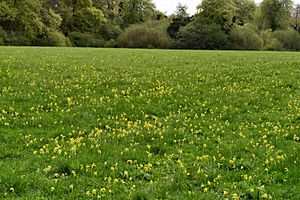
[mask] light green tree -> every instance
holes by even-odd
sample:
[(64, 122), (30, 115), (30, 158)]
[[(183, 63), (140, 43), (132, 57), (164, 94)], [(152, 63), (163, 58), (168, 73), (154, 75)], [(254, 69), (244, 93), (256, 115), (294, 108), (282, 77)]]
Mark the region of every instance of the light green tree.
[(237, 8), (235, 19), (234, 18), (235, 23), (239, 24), (240, 25), (244, 25), (244, 24), (253, 22), (255, 18), (255, 15), (257, 7), (254, 0), (234, 0), (235, 3)]
[(151, 19), (154, 13), (155, 7), (151, 0), (123, 0), (120, 7), (121, 9), (121, 13), (123, 21), (125, 27), (131, 24), (135, 24), (143, 22), (145, 22), (150, 19)]
[(234, 17), (237, 15), (238, 9), (237, 5), (236, 5), (234, 0), (203, 0), (201, 4), (198, 7), (199, 12), (198, 17), (199, 17), (203, 20), (202, 21), (208, 24), (212, 24), (213, 23), (217, 24), (221, 26), (223, 30), (229, 30), (232, 25)]
[(291, 0), (265, 0), (261, 3), (258, 18), (258, 23), (261, 29), (265, 29), (264, 30), (269, 28), (273, 31), (281, 29), (285, 29), (289, 27), (291, 23), (291, 19), (293, 6), (293, 1)]

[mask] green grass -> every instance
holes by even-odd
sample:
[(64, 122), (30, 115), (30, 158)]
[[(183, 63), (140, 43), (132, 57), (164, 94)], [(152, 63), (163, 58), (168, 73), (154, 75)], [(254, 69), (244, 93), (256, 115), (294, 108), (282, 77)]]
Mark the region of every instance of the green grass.
[(276, 52), (186, 51), (106, 49), (45, 48), (0, 47), (0, 198), (17, 199), (206, 199), (300, 199), (300, 139), (300, 53)]

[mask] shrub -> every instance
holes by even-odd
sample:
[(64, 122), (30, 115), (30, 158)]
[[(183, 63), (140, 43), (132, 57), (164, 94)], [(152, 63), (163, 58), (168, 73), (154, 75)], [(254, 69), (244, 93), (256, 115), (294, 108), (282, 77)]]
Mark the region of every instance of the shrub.
[(263, 40), (263, 50), (278, 51), (283, 50), (283, 44), (276, 38), (274, 36), (271, 29), (268, 29), (264, 31), (261, 34), (261, 36)]
[(275, 31), (273, 34), (274, 38), (275, 38), (282, 43), (283, 47), (283, 49), (288, 50), (296, 51), (300, 51), (300, 35), (297, 31), (290, 29), (292, 30), (283, 30)]
[(261, 50), (263, 46), (263, 41), (258, 33), (254, 30), (255, 28), (250, 25), (238, 26), (240, 25), (234, 25), (231, 30), (229, 35), (230, 47), (231, 49), (240, 50)]
[(32, 45), (32, 41), (25, 36), (24, 35), (22, 32), (16, 32), (10, 31), (12, 32), (6, 32), (6, 38), (5, 36), (4, 41), (5, 45), (18, 46), (28, 46)]
[(80, 47), (104, 47), (105, 43), (103, 39), (99, 37), (98, 38), (95, 34), (87, 32), (83, 33), (79, 32), (71, 32), (68, 36), (73, 46)]
[(117, 42), (113, 39), (110, 40), (105, 42), (105, 46), (103, 47), (109, 48), (113, 48), (117, 47)]
[(174, 17), (172, 20), (172, 21), (167, 29), (167, 31), (168, 35), (172, 38), (176, 38), (177, 36), (178, 31), (179, 33), (180, 27), (184, 27), (185, 26), (189, 23), (190, 23), (191, 19), (190, 17)]
[(170, 39), (167, 34), (166, 29), (167, 28), (163, 25), (156, 22), (150, 22), (141, 24), (135, 25), (133, 25), (127, 28), (124, 33), (120, 35), (119, 39), (119, 43), (121, 47), (136, 48), (168, 48), (170, 45)]
[(3, 29), (0, 25), (0, 46), (5, 45), (4, 39), (6, 38), (6, 33), (4, 29), (3, 31)]
[(110, 39), (116, 40), (122, 32), (121, 28), (118, 25), (111, 22), (107, 22), (100, 31), (101, 36), (106, 40), (112, 40)]
[(70, 42), (68, 40), (64, 35), (64, 34), (55, 30), (47, 29), (44, 34), (39, 35), (35, 41), (34, 40), (34, 45), (43, 46), (57, 46), (61, 47), (70, 46)]
[(221, 31), (221, 26), (216, 24), (205, 24), (197, 21), (193, 21), (193, 22), (184, 27), (181, 28), (178, 34), (179, 46), (177, 47), (181, 48), (190, 49), (224, 49), (227, 47), (228, 43), (228, 37), (225, 32)]

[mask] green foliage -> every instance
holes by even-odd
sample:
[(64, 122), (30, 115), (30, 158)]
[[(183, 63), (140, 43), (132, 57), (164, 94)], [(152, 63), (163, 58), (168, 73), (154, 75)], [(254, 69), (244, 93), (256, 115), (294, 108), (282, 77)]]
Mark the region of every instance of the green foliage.
[(114, 48), (118, 46), (118, 44), (116, 40), (112, 39), (110, 40), (105, 42), (104, 47), (109, 48)]
[(0, 4), (0, 21), (3, 26), (5, 22), (6, 23), (7, 23), (11, 21), (14, 21), (17, 15), (17, 9), (12, 6), (12, 2), (10, 1), (1, 1)]
[(220, 25), (223, 30), (229, 30), (232, 25), (234, 17), (235, 17), (235, 10), (237, 10), (237, 7), (234, 1), (235, 0), (203, 0), (199, 7), (198, 6), (199, 13), (198, 17), (207, 24), (216, 24)]
[(295, 7), (295, 8), (293, 12), (292, 25), (295, 30), (299, 33), (300, 33), (300, 4), (297, 4)]
[(59, 14), (55, 13), (55, 11), (50, 8), (51, 9), (47, 10), (44, 9), (42, 13), (42, 18), (45, 25), (49, 28), (55, 30), (59, 30), (63, 19), (62, 18)]
[(5, 45), (4, 39), (6, 38), (6, 31), (4, 30), (3, 29), (0, 25), (0, 46)]
[(57, 31), (52, 29), (46, 29), (44, 33), (38, 36), (34, 42), (35, 45), (40, 46), (55, 46), (62, 47), (71, 46), (69, 41), (68, 38), (65, 37), (63, 33)]
[(235, 3), (237, 8), (236, 13), (233, 20), (236, 24), (243, 25), (247, 23), (250, 23), (254, 21), (256, 11), (257, 7), (254, 0), (234, 0)]
[(92, 33), (87, 32), (83, 33), (79, 32), (71, 32), (68, 36), (73, 46), (80, 47), (104, 47), (105, 43), (102, 38), (100, 38), (94, 34)]
[(16, 1), (16, 6), (18, 10), (18, 15), (17, 13), (16, 19), (17, 23), (20, 23), (18, 30), (18, 31), (23, 32), (24, 36), (30, 40), (31, 41), (32, 41), (36, 38), (38, 34), (42, 33), (42, 32), (45, 27), (45, 26), (42, 21), (40, 14), (41, 13), (42, 5), (41, 1), (29, 0), (25, 0), (21, 1)]
[(31, 40), (24, 35), (23, 32), (15, 31), (9, 31), (8, 33), (7, 31), (5, 35), (4, 33), (4, 39), (3, 37), (4, 44), (10, 46), (8, 45), (15, 46), (28, 46), (32, 45), (32, 40)]
[(102, 28), (100, 29), (100, 33), (102, 37), (106, 40), (110, 40), (113, 39), (113, 40), (117, 39), (122, 32), (122, 31), (119, 25), (113, 22), (109, 21), (108, 22), (104, 24)]
[(260, 36), (258, 30), (255, 30), (255, 27), (252, 26), (248, 24), (243, 26), (235, 25), (233, 26), (230, 32), (229, 39), (230, 43), (230, 47), (231, 49), (240, 50), (261, 50), (263, 46), (263, 41)]
[[(0, 27), (2, 27), (0, 38), (0, 45), (26, 45), (49, 46), (64, 46), (123, 47), (164, 48), (220, 49), (260, 49), (261, 43), (260, 34), (264, 42), (264, 49), (277, 50), (287, 49), (298, 50), (298, 36), (293, 32), (278, 32), (274, 34), (265, 34), (264, 30), (269, 28), (273, 31), (286, 30), (292, 27), (299, 32), (299, 6), (292, 9), (292, 0), (264, 0), (258, 9), (254, 0), (203, 0), (198, 7), (198, 12), (194, 17), (189, 17), (186, 6), (179, 4), (174, 14), (168, 17), (163, 12), (156, 10), (153, 0), (33, 0), (0, 0)], [(261, 34), (253, 26), (254, 22), (259, 27)]]
[(93, 4), (96, 8), (101, 9), (106, 19), (111, 20), (112, 20), (119, 17), (120, 2), (121, 4), (122, 0), (93, 0)]
[(187, 7), (182, 5), (179, 3), (178, 7), (177, 5), (177, 9), (175, 12), (175, 16), (171, 18), (172, 21), (167, 29), (167, 32), (170, 37), (174, 39), (175, 38), (177, 37), (177, 33), (178, 33), (180, 28), (187, 25), (187, 24), (191, 22), (191, 16), (190, 18), (187, 12)]
[(280, 30), (276, 31), (273, 33), (274, 37), (275, 38), (282, 43), (284, 49), (287, 50), (296, 51), (300, 51), (300, 34), (296, 31), (291, 29), (289, 30)]
[(126, 27), (132, 24), (135, 24), (145, 22), (151, 19), (154, 13), (154, 6), (151, 0), (124, 0), (122, 6), (122, 12), (123, 26)]
[(74, 22), (73, 27), (74, 25), (75, 30), (82, 32), (95, 32), (99, 31), (104, 22), (106, 22), (106, 21), (102, 12), (102, 11), (94, 7), (87, 7), (76, 11), (74, 14)]
[(263, 29), (267, 29), (269, 28), (273, 31), (280, 29), (285, 29), (289, 27), (290, 26), (292, 9), (293, 1), (291, 0), (265, 0), (261, 3), (260, 7), (260, 10), (258, 18), (260, 27)]
[(276, 38), (274, 36), (271, 29), (266, 29), (268, 30), (264, 30), (261, 34), (261, 36), (263, 40), (263, 48), (264, 50), (279, 51), (283, 50), (283, 44)]
[(195, 20), (186, 26), (181, 28), (178, 34), (179, 44), (179, 48), (192, 49), (223, 49), (227, 47), (228, 45), (228, 36), (222, 31), (222, 27), (220, 25), (216, 24), (205, 24), (200, 21)]
[(204, 0), (198, 7), (199, 13), (197, 17), (201, 18), (202, 21), (208, 24), (214, 23), (220, 25), (228, 34), (233, 24), (243, 25), (249, 23), (253, 21), (256, 10), (256, 5), (254, 0)]
[(163, 21), (152, 21), (145, 23), (137, 25), (133, 25), (127, 28), (121, 36), (120, 34), (119, 42), (122, 47), (137, 48), (168, 48), (170, 45), (170, 39), (167, 34), (166, 31), (167, 25), (168, 27), (168, 21), (166, 24), (166, 22), (162, 20)]
[(175, 15), (177, 18), (188, 18), (189, 16), (188, 11), (187, 13), (188, 7), (185, 5), (181, 5), (183, 4), (179, 3), (176, 8)]

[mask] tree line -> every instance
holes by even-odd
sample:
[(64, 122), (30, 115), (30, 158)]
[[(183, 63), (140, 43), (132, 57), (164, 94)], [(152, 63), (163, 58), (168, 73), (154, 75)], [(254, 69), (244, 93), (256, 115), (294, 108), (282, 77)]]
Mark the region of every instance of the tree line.
[(89, 47), (116, 47), (139, 48), (162, 48), (185, 49), (226, 49), (249, 50), (291, 50), (296, 51), (300, 50), (300, 5), (294, 5), (292, 0), (263, 0), (260, 5), (256, 5), (254, 0), (203, 0), (198, 6), (198, 12), (193, 16), (189, 16), (186, 6), (179, 4), (175, 13), (169, 16), (157, 10), (151, 0), (21, 0), (0, 0), (0, 45), (62, 46)]

